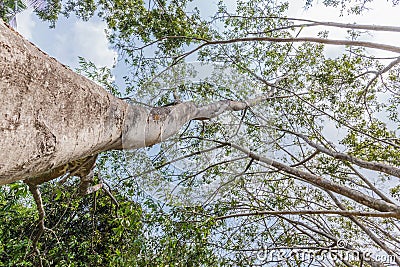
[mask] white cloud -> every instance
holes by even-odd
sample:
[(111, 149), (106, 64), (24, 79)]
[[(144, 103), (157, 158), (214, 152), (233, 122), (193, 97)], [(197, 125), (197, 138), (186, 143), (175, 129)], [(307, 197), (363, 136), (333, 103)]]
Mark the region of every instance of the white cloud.
[(33, 10), (34, 9), (30, 8), (26, 10), (25, 10), (17, 15), (17, 28), (18, 32), (26, 38), (28, 39), (32, 39), (32, 32), (36, 24), (36, 23), (33, 19), (34, 13), (33, 15)]
[(85, 22), (72, 17), (70, 19), (60, 18), (56, 25), (56, 29), (50, 29), (48, 23), (42, 22), (34, 15), (31, 9), (19, 14), (17, 20), (18, 24), (17, 29), (21, 34), (51, 56), (56, 58), (60, 62), (73, 68), (78, 67), (78, 55), (94, 63), (99, 67), (103, 66), (112, 67), (117, 57), (117, 53), (110, 48), (104, 31), (105, 27), (105, 23), (96, 18)]
[(98, 66), (104, 66), (111, 67), (115, 62), (117, 55), (117, 53), (108, 47), (108, 41), (104, 32), (105, 24), (100, 21), (89, 21), (85, 22), (78, 20), (74, 20), (72, 23), (57, 25), (55, 32), (49, 31), (47, 39), (52, 41), (50, 44), (54, 54), (52, 55), (62, 62), (74, 68), (78, 66), (78, 56), (84, 57), (87, 60), (91, 61)]
[(73, 30), (73, 37), (70, 41), (76, 52), (76, 54), (80, 55), (96, 64), (98, 66), (106, 66), (111, 67), (114, 63), (117, 56), (116, 52), (109, 48), (107, 39), (104, 31), (105, 27), (105, 23), (101, 22), (90, 22), (76, 21)]

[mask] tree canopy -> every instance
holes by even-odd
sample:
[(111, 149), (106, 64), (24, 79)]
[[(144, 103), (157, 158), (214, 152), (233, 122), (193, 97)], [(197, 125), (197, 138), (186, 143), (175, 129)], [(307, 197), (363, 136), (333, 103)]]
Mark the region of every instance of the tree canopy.
[[(237, 1), (235, 10), (229, 9), (223, 1), (219, 2), (212, 17), (204, 17), (192, 1), (174, 1), (98, 0), (72, 1), (47, 0), (36, 13), (56, 27), (58, 17), (74, 14), (84, 20), (96, 15), (106, 22), (110, 44), (119, 52), (120, 63), (127, 71), (123, 86), (112, 80), (113, 70), (98, 67), (82, 58), (79, 73), (101, 84), (104, 89), (133, 105), (145, 107), (160, 107), (192, 102), (200, 106), (215, 105), (215, 116), (203, 118), (199, 116), (185, 124), (178, 133), (160, 143), (134, 150), (107, 151), (99, 155), (94, 173), (95, 181), (104, 185), (104, 190), (82, 197), (76, 193), (77, 179), (64, 179), (67, 175), (40, 185), (45, 213), (45, 232), (40, 233), (35, 202), (24, 183), (18, 182), (0, 187), (0, 225), (5, 226), (0, 228), (0, 263), (5, 266), (273, 266), (381, 266), (385, 264), (400, 265), (400, 195), (399, 82), (400, 46), (365, 40), (365, 35), (376, 31), (400, 32), (400, 26), (349, 24), (289, 17), (287, 13), (290, 3), (264, 0)], [(362, 17), (371, 1), (322, 1), (325, 5), (336, 7), (338, 14), (349, 11)], [(346, 28), (348, 36), (342, 40), (330, 35), (329, 29)], [(300, 34), (304, 29), (317, 26), (324, 29), (312, 37)], [(324, 50), (327, 45), (341, 47), (336, 56), (328, 56)], [(391, 56), (384, 59), (375, 55), (378, 50), (392, 52)], [(122, 148), (130, 148), (129, 138), (122, 142)], [(317, 3), (304, 1), (305, 9)]]

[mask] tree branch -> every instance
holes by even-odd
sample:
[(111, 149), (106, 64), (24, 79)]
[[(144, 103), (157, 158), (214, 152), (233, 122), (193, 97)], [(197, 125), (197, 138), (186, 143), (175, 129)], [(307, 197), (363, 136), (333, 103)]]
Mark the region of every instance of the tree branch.
[(214, 220), (224, 220), (229, 218), (244, 217), (249, 216), (272, 215), (316, 215), (321, 214), (328, 215), (355, 216), (372, 217), (391, 218), (400, 218), (400, 214), (395, 212), (364, 212), (360, 211), (338, 210), (300, 210), (292, 211), (288, 210), (276, 211), (278, 210), (272, 211), (267, 211), (263, 210), (263, 211), (250, 212), (242, 213), (231, 214), (223, 216), (215, 217)]
[(365, 99), (369, 88), (370, 88), (374, 81), (376, 81), (379, 77), (380, 76), (388, 71), (396, 65), (400, 63), (400, 57), (398, 57), (390, 63), (383, 69), (380, 71), (376, 72), (373, 78), (369, 81), (364, 90), (362, 95), (364, 98), (364, 102), (366, 102), (366, 100)]
[[(177, 57), (176, 62), (194, 53), (204, 47), (210, 45), (223, 45), (242, 42), (264, 42), (283, 43), (306, 42), (326, 44), (331, 45), (350, 46), (354, 46), (363, 47), (382, 50), (391, 52), (400, 53), (400, 47), (390, 45), (371, 42), (363, 41), (348, 40), (332, 39), (328, 39), (313, 37), (303, 37), (287, 38), (265, 37), (245, 37), (241, 38), (237, 38), (226, 40), (210, 40), (206, 41), (202, 44), (195, 48)], [(171, 36), (170, 38), (181, 38), (179, 37)]]
[(332, 191), (336, 193), (347, 197), (361, 204), (381, 212), (392, 212), (400, 214), (400, 206), (378, 199), (371, 197), (351, 188), (345, 187), (324, 178), (320, 176), (305, 172), (296, 168), (291, 167), (279, 162), (269, 158), (264, 157), (251, 151), (248, 149), (232, 143), (215, 140), (212, 141), (223, 144), (227, 144), (254, 159), (258, 161), (263, 162), (279, 170), (284, 172), (295, 176), (307, 182), (324, 189)]
[(257, 97), (242, 101), (224, 100), (198, 107), (194, 102), (189, 102), (179, 103), (173, 106), (160, 107), (149, 109), (137, 106), (129, 106), (125, 120), (125, 125), (122, 137), (122, 143), (117, 145), (114, 149), (133, 149), (150, 146), (164, 141), (179, 131), (183, 125), (191, 120), (206, 120), (214, 118), (228, 111), (239, 111), (258, 104), (268, 99), (273, 99), (272, 92), (263, 94)]
[(313, 142), (308, 138), (305, 135), (288, 130), (281, 130), (297, 136), (304, 140), (308, 144), (319, 151), (336, 159), (347, 161), (356, 165), (360, 167), (365, 168), (371, 170), (378, 171), (400, 178), (400, 169), (396, 167), (388, 165), (383, 163), (370, 161), (366, 161), (344, 153), (334, 151), (327, 148), (321, 146)]
[[(222, 16), (218, 18), (222, 18), (227, 17), (232, 18), (255, 19), (277, 19), (288, 20), (292, 21), (307, 22), (311, 24), (304, 24), (307, 26), (325, 26), (341, 28), (355, 29), (362, 30), (381, 31), (396, 32), (400, 32), (400, 27), (396, 26), (374, 25), (365, 24), (345, 23), (319, 21), (307, 19), (289, 17), (271, 16), (253, 16), (255, 17), (234, 15), (229, 14), (226, 16)], [(295, 26), (297, 25), (292, 25)]]

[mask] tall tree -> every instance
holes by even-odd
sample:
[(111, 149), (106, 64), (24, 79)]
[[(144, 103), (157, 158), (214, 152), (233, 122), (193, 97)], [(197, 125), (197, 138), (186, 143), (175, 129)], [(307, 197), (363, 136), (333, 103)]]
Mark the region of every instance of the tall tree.
[[(44, 208), (37, 185), (56, 178), (78, 175), (87, 189), (86, 178), (98, 153), (111, 150), (137, 149), (133, 152), (101, 153), (95, 178), (108, 184), (117, 198), (114, 202), (135, 203), (135, 208), (120, 209), (121, 226), (110, 225), (124, 243), (135, 240), (138, 246), (120, 247), (124, 264), (143, 265), (152, 254), (158, 265), (194, 263), (198, 264), (247, 266), (267, 263), (279, 265), (336, 264), (326, 256), (334, 256), (343, 266), (363, 265), (382, 266), (381, 258), (375, 256), (384, 252), (391, 263), (400, 265), (398, 220), (400, 216), (398, 178), (400, 178), (398, 128), (399, 46), (358, 40), (362, 31), (400, 32), (399, 27), (322, 22), (286, 17), (287, 4), (259, 1), (239, 1), (235, 12), (230, 11), (221, 3), (215, 16), (206, 22), (196, 12), (187, 15), (184, 2), (150, 1), (147, 6), (139, 1), (100, 1), (81, 10), (82, 2), (69, 2), (65, 12), (76, 10), (84, 18), (100, 5), (100, 15), (110, 27), (110, 40), (124, 57), (125, 63), (134, 75), (126, 77), (126, 95), (133, 95), (129, 104), (107, 92), (98, 85), (62, 66), (3, 25), (0, 32), (2, 121), (0, 163), (0, 183), (5, 184), (19, 180), (27, 181), (39, 207), (40, 230), (32, 242), (38, 256), (40, 247), (52, 248), (40, 237), (45, 231)], [(315, 36), (301, 36), (302, 28), (320, 26), (349, 29), (349, 39), (331, 39), (327, 30)], [(187, 78), (192, 73), (191, 66), (184, 63), (190, 55), (196, 55), (212, 73), (207, 79)], [(323, 54), (325, 44), (347, 47), (343, 53), (334, 59)], [(101, 83), (105, 81), (94, 66), (86, 62), (81, 71)], [(376, 50), (391, 51), (393, 55), (388, 64), (373, 55)], [(75, 222), (68, 225), (82, 241), (91, 234), (79, 231), (79, 225)], [(92, 222), (107, 229), (102, 210)], [(367, 2), (348, 7), (350, 11), (362, 14)], [(65, 193), (54, 193), (60, 185), (48, 183), (50, 195), (56, 198)], [(83, 215), (88, 208), (86, 203), (76, 209)], [(140, 261), (133, 263), (131, 255), (138, 252)], [(106, 237), (107, 242), (115, 245), (115, 240)], [(127, 222), (123, 220), (130, 216), (137, 219)], [(147, 57), (150, 47), (155, 57)], [(338, 1), (325, 1), (332, 6)], [(305, 259), (304, 252), (314, 257)], [(150, 229), (160, 229), (150, 235)], [(351, 258), (342, 251), (353, 253)], [(368, 254), (367, 248), (376, 254)], [(140, 254), (147, 250), (150, 255)]]

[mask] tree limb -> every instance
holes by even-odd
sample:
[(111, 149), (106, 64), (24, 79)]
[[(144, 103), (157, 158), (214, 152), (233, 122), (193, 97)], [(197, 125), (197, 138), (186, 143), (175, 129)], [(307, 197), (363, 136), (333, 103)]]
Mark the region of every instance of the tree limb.
[(281, 130), (290, 133), (299, 137), (312, 147), (323, 153), (332, 157), (336, 159), (347, 161), (356, 165), (360, 167), (376, 171), (378, 171), (400, 178), (400, 168), (388, 165), (383, 163), (370, 161), (366, 161), (344, 153), (334, 151), (317, 144), (313, 142), (308, 138), (305, 135), (291, 131), (287, 130)]
[(325, 189), (347, 197), (361, 204), (381, 212), (392, 212), (400, 214), (400, 206), (387, 202), (383, 200), (374, 198), (367, 195), (351, 188), (345, 187), (324, 178), (320, 176), (305, 172), (296, 168), (291, 167), (279, 162), (269, 158), (264, 157), (248, 149), (232, 143), (215, 140), (212, 141), (223, 144), (227, 144), (241, 152), (258, 161), (266, 163), (271, 166), (279, 170), (297, 177), (312, 184)]
[(229, 218), (244, 217), (249, 216), (272, 215), (311, 215), (315, 214), (316, 215), (321, 214), (328, 215), (354, 216), (369, 217), (394, 218), (400, 218), (400, 214), (395, 212), (366, 212), (360, 211), (338, 210), (295, 210), (297, 211), (286, 210), (278, 211), (280, 210), (267, 211), (263, 210), (261, 211), (231, 214), (223, 216), (215, 217), (214, 220), (224, 220)]

